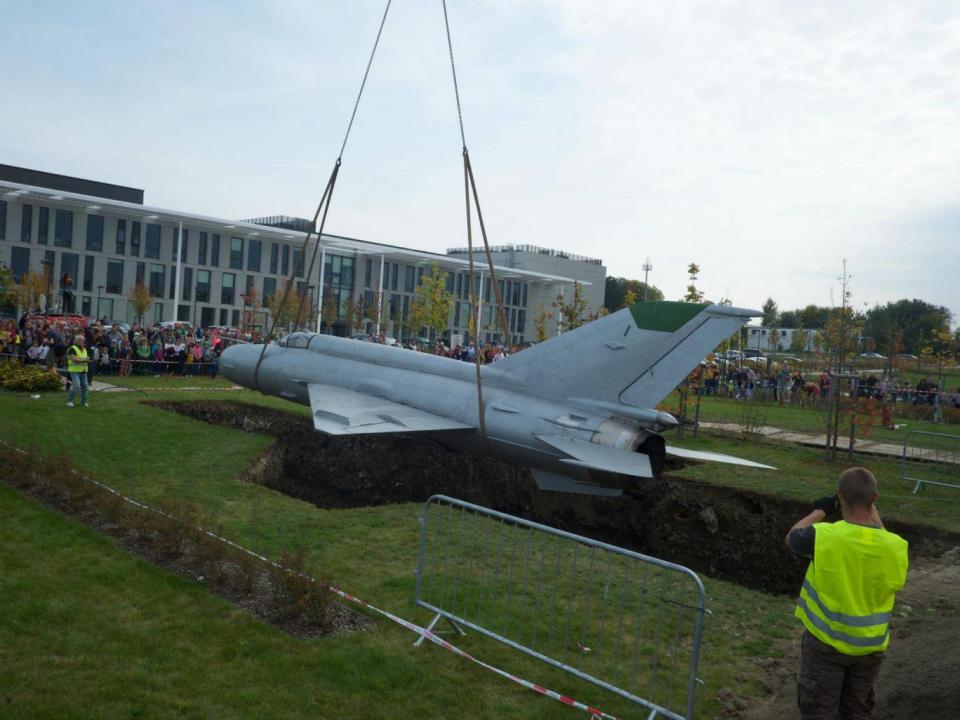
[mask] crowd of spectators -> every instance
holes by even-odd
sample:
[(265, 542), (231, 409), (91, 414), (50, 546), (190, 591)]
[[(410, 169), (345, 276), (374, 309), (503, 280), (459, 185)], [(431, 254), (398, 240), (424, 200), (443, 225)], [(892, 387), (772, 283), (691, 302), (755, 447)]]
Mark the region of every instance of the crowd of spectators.
[[(802, 406), (813, 406), (824, 403), (829, 393), (832, 380), (830, 373), (825, 369), (810, 379), (799, 369), (792, 369), (787, 362), (766, 372), (749, 366), (732, 363), (704, 362), (690, 376), (690, 384), (704, 395), (718, 395), (743, 400), (755, 399)], [(951, 392), (946, 388), (940, 389), (936, 381), (924, 377), (914, 384), (905, 380), (899, 382), (867, 373), (845, 376), (840, 389), (849, 396), (875, 399), (881, 402), (893, 403), (938, 405), (960, 409), (960, 387)]]
[(52, 368), (64, 368), (67, 350), (78, 334), (84, 335), (90, 358), (89, 375), (127, 376), (133, 374), (158, 376), (165, 375), (217, 375), (218, 359), (224, 347), (224, 340), (217, 331), (209, 332), (180, 324), (130, 325), (97, 321), (84, 327), (78, 320), (69, 316), (49, 317), (24, 315), (19, 322), (8, 320), (0, 322), (0, 351), (6, 358), (14, 358), (27, 365), (36, 364)]

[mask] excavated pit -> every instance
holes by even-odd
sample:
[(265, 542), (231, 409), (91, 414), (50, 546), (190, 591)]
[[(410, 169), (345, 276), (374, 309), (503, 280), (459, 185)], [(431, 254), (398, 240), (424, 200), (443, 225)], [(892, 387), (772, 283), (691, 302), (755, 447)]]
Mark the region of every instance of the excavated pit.
[[(528, 470), (492, 458), (450, 450), (434, 442), (412, 436), (375, 436), (331, 437), (315, 432), (308, 418), (258, 406), (230, 401), (179, 402), (149, 401), (150, 405), (203, 421), (276, 437), (276, 442), (246, 471), (246, 479), (325, 508), (345, 508), (424, 501), (433, 494), (441, 493), (679, 563), (711, 577), (732, 581), (749, 588), (783, 594), (795, 594), (808, 562), (791, 555), (782, 544), (786, 528), (810, 509), (807, 503), (675, 478), (668, 475), (614, 499), (539, 491)], [(935, 557), (960, 544), (960, 535), (926, 527), (890, 522), (890, 529), (907, 538), (915, 555)]]

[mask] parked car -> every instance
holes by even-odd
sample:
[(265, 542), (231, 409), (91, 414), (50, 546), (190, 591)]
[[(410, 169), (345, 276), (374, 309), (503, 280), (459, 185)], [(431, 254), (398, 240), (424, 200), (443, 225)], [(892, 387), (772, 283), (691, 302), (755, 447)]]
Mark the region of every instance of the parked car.
[(862, 359), (884, 360), (887, 358), (879, 353), (873, 352), (865, 352), (859, 354), (858, 357)]

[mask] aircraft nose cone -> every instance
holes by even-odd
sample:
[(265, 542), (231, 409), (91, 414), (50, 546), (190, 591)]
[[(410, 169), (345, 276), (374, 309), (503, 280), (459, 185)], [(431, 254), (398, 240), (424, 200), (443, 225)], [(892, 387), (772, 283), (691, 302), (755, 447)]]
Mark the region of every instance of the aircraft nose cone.
[(259, 357), (261, 346), (237, 344), (225, 349), (220, 357), (219, 364), (222, 375), (233, 382), (244, 387), (254, 388), (254, 371)]

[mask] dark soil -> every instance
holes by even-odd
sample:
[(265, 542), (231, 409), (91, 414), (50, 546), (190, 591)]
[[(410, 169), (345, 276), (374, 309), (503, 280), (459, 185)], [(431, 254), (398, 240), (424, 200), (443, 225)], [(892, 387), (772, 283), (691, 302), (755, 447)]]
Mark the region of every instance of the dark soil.
[[(808, 562), (789, 554), (782, 541), (787, 527), (809, 510), (807, 503), (664, 476), (662, 481), (640, 486), (616, 498), (539, 491), (528, 470), (488, 457), (461, 453), (413, 435), (331, 437), (316, 432), (307, 418), (259, 406), (230, 401), (178, 402), (150, 401), (151, 405), (212, 423), (275, 436), (277, 440), (248, 471), (247, 479), (326, 508), (346, 508), (425, 500), (433, 494), (445, 494), (679, 563), (712, 577), (733, 581), (749, 588), (790, 595), (796, 592)], [(936, 556), (960, 543), (960, 536), (931, 528), (891, 523), (891, 529), (907, 538), (915, 555)]]

